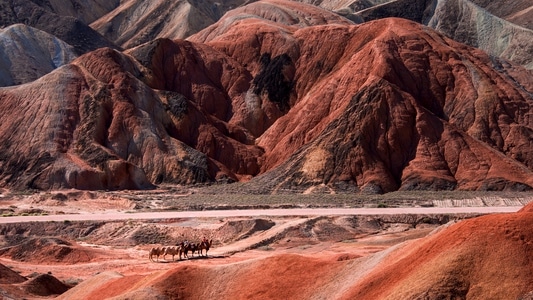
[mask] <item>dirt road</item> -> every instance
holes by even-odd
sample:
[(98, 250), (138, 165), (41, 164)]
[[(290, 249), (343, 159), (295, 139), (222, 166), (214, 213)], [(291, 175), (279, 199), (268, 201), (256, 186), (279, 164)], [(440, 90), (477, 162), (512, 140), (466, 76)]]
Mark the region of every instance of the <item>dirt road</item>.
[(23, 216), (1, 217), (0, 223), (42, 222), (45, 221), (81, 221), (92, 220), (96, 221), (101, 220), (124, 220), (133, 219), (137, 220), (152, 219), (185, 218), (203, 218), (244, 217), (271, 216), (322, 216), (345, 215), (374, 215), (397, 214), (443, 214), (476, 213), (486, 214), (493, 213), (509, 213), (518, 211), (523, 206), (486, 206), (482, 207), (434, 207), (424, 208), (420, 207), (406, 208), (330, 208), (274, 209), (240, 210), (217, 210), (195, 211), (175, 211), (134, 213), (120, 212), (98, 213), (70, 214), (35, 216)]

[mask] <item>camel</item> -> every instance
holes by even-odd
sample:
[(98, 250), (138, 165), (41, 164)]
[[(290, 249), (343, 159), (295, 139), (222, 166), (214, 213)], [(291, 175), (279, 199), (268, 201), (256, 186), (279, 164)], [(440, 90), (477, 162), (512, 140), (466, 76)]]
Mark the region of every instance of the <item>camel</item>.
[(172, 261), (176, 260), (174, 259), (175, 255), (179, 255), (179, 260), (181, 260), (181, 256), (183, 251), (181, 246), (178, 245), (177, 247), (170, 247), (166, 248), (166, 249), (163, 255), (163, 259), (167, 260), (165, 258), (167, 254), (172, 255)]
[(189, 258), (188, 253), (190, 250), (192, 255), (194, 258), (194, 251), (195, 253), (198, 249), (198, 244), (192, 243), (186, 243), (188, 244), (184, 245), (183, 251), (184, 257)]
[(205, 256), (207, 256), (207, 253), (210, 248), (212, 244), (212, 238), (209, 242), (207, 239), (204, 239), (198, 246), (198, 250), (197, 250), (200, 256), (204, 255), (203, 254), (203, 249), (205, 249)]
[(158, 261), (160, 255), (163, 255), (165, 252), (165, 247), (161, 248), (157, 247), (155, 247), (151, 249), (149, 253), (149, 257), (150, 261), (153, 261), (153, 257), (155, 256), (157, 261)]

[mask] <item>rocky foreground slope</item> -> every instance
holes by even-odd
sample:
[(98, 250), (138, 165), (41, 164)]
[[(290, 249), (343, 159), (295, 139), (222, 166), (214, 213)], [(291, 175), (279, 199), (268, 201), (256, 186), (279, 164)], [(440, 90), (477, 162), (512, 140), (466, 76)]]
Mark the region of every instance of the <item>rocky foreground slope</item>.
[(381, 262), (379, 267), (377, 267), (347, 292), (346, 299), (361, 298), (404, 299), (427, 298), (432, 299), (445, 296), (450, 298), (475, 299), (491, 298), (504, 299), (519, 299), (533, 290), (531, 285), (532, 265), (528, 258), (533, 250), (532, 243), (533, 236), (528, 230), (533, 224), (532, 206), (529, 205), (517, 213), (485, 216), (461, 222), (419, 241), (400, 246)]
[[(143, 279), (130, 281), (128, 277), (109, 281), (110, 290), (116, 291), (119, 286), (128, 284), (137, 286), (135, 290), (127, 290), (129, 295), (141, 294), (149, 287), (153, 287), (156, 293), (167, 294), (179, 293), (192, 297), (207, 297), (218, 295), (225, 299), (269, 299), (281, 297), (307, 299), (315, 298), (344, 299), (406, 299), (443, 297), (480, 299), (484, 298), (517, 299), (533, 291), (531, 279), (532, 264), (528, 258), (533, 254), (532, 236), (528, 228), (533, 225), (533, 215), (530, 206), (515, 214), (491, 215), (458, 222), (425, 238), (407, 242), (367, 257), (343, 260), (336, 257), (308, 257), (296, 255), (276, 255), (257, 260), (214, 268), (204, 267), (179, 267), (146, 279), (145, 285), (134, 285)], [(176, 286), (175, 282), (188, 282)], [(80, 284), (79, 290), (84, 290)]]
[[(495, 214), (458, 221), (456, 216), (407, 215), (312, 217), (257, 219), (246, 218), (206, 220), (190, 219), (168, 220), (160, 223), (124, 222), (54, 222), (39, 224), (4, 224), (0, 229), (6, 236), (0, 249), (0, 258), (12, 267), (0, 264), (0, 289), (4, 295), (17, 298), (54, 295), (61, 299), (174, 299), (178, 298), (259, 299), (483, 299), (529, 299), (533, 290), (532, 274), (533, 236), (530, 229), (533, 224), (532, 208), (530, 204), (517, 213)], [(151, 263), (148, 259), (148, 250), (154, 245), (172, 245), (185, 238), (198, 241), (204, 234), (213, 239), (215, 245), (209, 252), (209, 258), (184, 259), (173, 261), (170, 256)], [(41, 274), (37, 270), (52, 270), (52, 275)], [(84, 240), (85, 245), (79, 245), (74, 239)], [(10, 269), (22, 271), (22, 276)]]
[(531, 114), (533, 85), (529, 71), (448, 39), (428, 28), (402, 19), (385, 19), (358, 25), (315, 7), (281, 1), (253, 3), (236, 15), (231, 14), (186, 41), (159, 39), (122, 52), (105, 47), (89, 53), (33, 82), (1, 90), (0, 159), (0, 183), (6, 187), (47, 189), (54, 188), (102, 189), (149, 188), (162, 183), (194, 183), (220, 181), (249, 181), (249, 188), (265, 192), (287, 189), (302, 191), (315, 186), (325, 186), (334, 190), (381, 192), (418, 189), (528, 190), (533, 187), (533, 121)]

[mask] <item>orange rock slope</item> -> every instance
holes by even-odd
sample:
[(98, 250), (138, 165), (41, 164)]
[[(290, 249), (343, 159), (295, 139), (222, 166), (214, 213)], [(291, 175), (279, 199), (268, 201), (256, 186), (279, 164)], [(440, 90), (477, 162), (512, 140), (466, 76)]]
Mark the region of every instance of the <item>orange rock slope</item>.
[(388, 257), (363, 280), (354, 285), (346, 295), (345, 299), (361, 298), (378, 299), (415, 299), (424, 298), (433, 299), (439, 297), (461, 299), (519, 299), (533, 290), (533, 263), (530, 258), (533, 253), (533, 235), (530, 229), (533, 224), (532, 204), (517, 213), (509, 214), (490, 215), (460, 222), (422, 240), (402, 246)]
[(187, 41), (160, 39), (123, 52), (104, 48), (91, 52), (31, 83), (1, 90), (0, 159), (0, 185), (8, 187), (102, 189), (149, 188), (161, 183), (181, 183), (249, 181), (246, 189), (265, 192), (287, 189), (301, 191), (319, 185), (335, 190), (379, 192), (420, 189), (507, 190), (529, 190), (533, 187), (532, 72), (445, 38), (429, 28), (401, 19), (385, 19), (357, 25), (311, 6), (275, 0), (244, 7), (240, 15), (231, 14)]

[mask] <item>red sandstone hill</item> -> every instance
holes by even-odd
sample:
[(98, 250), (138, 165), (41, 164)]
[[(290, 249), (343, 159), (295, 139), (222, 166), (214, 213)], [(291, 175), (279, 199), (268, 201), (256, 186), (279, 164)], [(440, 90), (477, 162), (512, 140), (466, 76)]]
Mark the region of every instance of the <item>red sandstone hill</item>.
[[(140, 74), (134, 63), (122, 54), (111, 49), (103, 48), (80, 58), (72, 64), (62, 67), (34, 82), (1, 91), (3, 121), (0, 132), (1, 140), (6, 141), (2, 146), (2, 181), (13, 187), (59, 188), (64, 187), (74, 187), (82, 189), (135, 189), (152, 187), (152, 183), (173, 181), (185, 183), (196, 178), (207, 178), (207, 162), (204, 155), (168, 135), (165, 125), (170, 126), (171, 122), (164, 104), (155, 91), (143, 84), (132, 74)], [(179, 104), (179, 96), (175, 101)]]
[(100, 261), (111, 256), (104, 251), (79, 246), (74, 242), (67, 241), (60, 238), (48, 237), (40, 237), (38, 238), (30, 238), (14, 246), (0, 249), (0, 255), (10, 258), (17, 261), (22, 261), (40, 264), (71, 264), (92, 262), (96, 261)]
[(460, 299), (519, 299), (524, 295), (533, 290), (533, 265), (530, 259), (533, 249), (533, 235), (529, 229), (533, 226), (533, 216), (530, 204), (525, 210), (512, 214), (491, 215), (463, 221), (422, 240), (404, 245), (393, 252), (377, 267), (347, 292), (345, 299), (413, 299), (442, 297)]
[(0, 265), (0, 284), (9, 284), (20, 283), (26, 281), (26, 278), (25, 278), (9, 268), (1, 264)]
[(56, 296), (65, 293), (70, 287), (53, 276), (48, 274), (39, 274), (33, 278), (29, 279), (20, 275), (11, 269), (1, 264), (0, 265), (0, 294), (3, 299), (26, 299), (30, 297), (35, 297)]
[[(230, 28), (224, 19), (212, 27), (225, 26), (225, 33), (211, 36), (200, 33), (190, 39), (204, 42), (232, 56), (250, 70), (260, 88), (263, 81), (257, 62), (264, 53), (275, 59), (264, 69), (278, 67), (283, 76), (274, 87), (270, 98), (292, 108), (258, 138), (258, 144), (265, 149), (264, 176), (258, 178), (258, 185), (282, 184), (276, 187), (291, 188), (319, 183), (354, 183), (359, 187), (382, 190), (431, 188), (442, 189), (521, 189), (531, 185), (531, 162), (516, 162), (523, 158), (522, 154), (503, 159), (501, 153), (508, 152), (505, 139), (521, 131), (520, 142), (512, 142), (513, 146), (526, 150), (530, 158), (531, 122), (528, 116), (531, 109), (531, 85), (529, 72), (498, 60), (492, 60), (481, 52), (456, 43), (413, 23), (397, 19), (388, 19), (356, 26), (325, 26), (305, 28), (291, 33), (293, 29), (277, 26), (267, 27), (253, 19), (243, 27), (242, 21)], [(503, 125), (502, 120), (528, 120), (522, 125)], [(507, 69), (518, 71), (509, 77), (497, 74)], [(486, 89), (496, 79), (503, 86)], [(526, 90), (515, 89), (516, 82), (522, 82)], [(294, 88), (290, 93), (280, 94), (288, 85)], [(493, 162), (501, 161), (495, 169), (507, 171), (494, 173)], [(237, 49), (232, 41), (238, 37), (242, 41)], [(268, 87), (262, 90), (261, 96), (269, 93)], [(521, 109), (508, 111), (508, 105)], [(205, 32), (218, 30), (209, 27)], [(508, 94), (507, 89), (517, 91)]]
[(91, 52), (31, 83), (0, 90), (0, 141), (0, 184), (7, 187), (103, 189), (150, 188), (155, 184), (250, 180), (248, 187), (265, 193), (281, 189), (302, 190), (323, 184), (332, 189), (378, 192), (418, 189), (529, 190), (533, 185), (533, 120), (530, 116), (533, 103), (531, 72), (448, 39), (426, 27), (402, 19), (385, 19), (357, 25), (311, 6), (277, 0), (252, 4), (237, 15), (230, 14), (188, 41), (161, 39), (141, 45), (124, 53), (104, 48)]
[(531, 0), (519, 0), (510, 2), (499, 0), (443, 0), (438, 2), (422, 0), (399, 0), (397, 1), (389, 1), (381, 5), (373, 5), (359, 11), (354, 11), (353, 15), (348, 14), (348, 18), (354, 16), (365, 21), (389, 17), (399, 17), (411, 20), (430, 26), (446, 36), (455, 40), (483, 50), (489, 54), (503, 58), (524, 66), (529, 69), (533, 69), (533, 59), (531, 55), (533, 48), (533, 37), (531, 17), (533, 13)]

